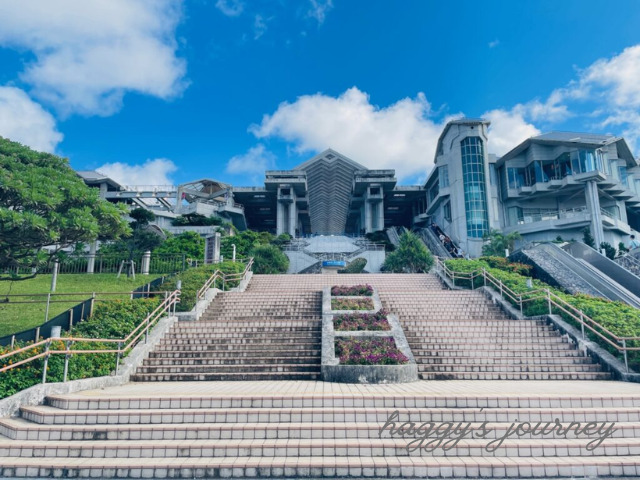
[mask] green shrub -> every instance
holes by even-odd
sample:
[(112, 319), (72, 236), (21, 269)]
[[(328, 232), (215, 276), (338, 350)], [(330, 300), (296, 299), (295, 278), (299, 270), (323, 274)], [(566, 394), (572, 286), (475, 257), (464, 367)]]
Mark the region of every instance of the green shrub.
[(351, 261), (347, 267), (338, 271), (338, 273), (345, 274), (358, 274), (363, 272), (368, 260), (364, 258), (357, 258)]
[[(165, 290), (170, 291), (176, 290), (178, 281), (181, 281), (181, 300), (176, 309), (177, 311), (184, 312), (192, 310), (196, 303), (197, 292), (213, 274), (217, 270), (227, 274), (240, 273), (244, 271), (246, 265), (242, 262), (235, 262), (227, 261), (222, 263), (216, 264), (205, 265), (184, 271), (168, 280), (161, 288)], [(224, 283), (219, 279), (213, 287), (228, 290), (235, 287), (239, 284), (239, 280), (228, 281)]]
[(588, 246), (594, 249), (596, 249), (595, 240), (591, 233), (589, 228), (585, 227), (582, 232), (583, 234), (583, 243), (584, 243)]
[(382, 268), (385, 271), (396, 273), (427, 273), (433, 265), (434, 261), (433, 257), (420, 238), (412, 232), (406, 231), (400, 238), (400, 242), (398, 248), (387, 256)]
[(258, 274), (279, 274), (286, 273), (289, 266), (289, 259), (279, 248), (273, 245), (260, 245), (253, 248), (250, 253), (250, 256), (254, 258), (254, 264), (253, 271)]
[(489, 267), (511, 272), (517, 273), (522, 275), (529, 276), (532, 268), (530, 265), (515, 262), (511, 262), (505, 257), (489, 256), (485, 256), (478, 259), (487, 263)]
[(614, 260), (615, 258), (617, 253), (616, 249), (612, 245), (607, 242), (602, 242), (601, 241), (600, 248), (605, 250), (605, 254), (609, 259)]
[[(123, 339), (137, 327), (160, 303), (159, 297), (150, 299), (122, 300), (113, 300), (102, 303), (96, 303), (92, 316), (64, 335), (70, 337), (106, 339)], [(36, 384), (40, 383), (45, 359), (40, 358), (29, 363), (19, 366), (0, 375), (0, 398), (7, 397)], [(108, 375), (115, 369), (115, 353), (104, 354), (82, 354), (72, 355), (69, 361), (68, 379), (73, 380)], [(47, 382), (58, 382), (63, 381), (64, 355), (50, 355), (47, 371)], [(117, 349), (117, 343), (99, 342), (80, 342), (72, 345), (72, 350), (104, 350)], [(17, 362), (44, 351), (44, 347), (40, 346), (22, 353), (8, 360), (0, 360), (0, 367)], [(51, 349), (65, 350), (64, 336), (60, 341), (52, 342)], [(34, 342), (18, 342), (14, 348), (19, 348), (32, 344)], [(0, 355), (10, 351), (10, 347), (0, 348)]]

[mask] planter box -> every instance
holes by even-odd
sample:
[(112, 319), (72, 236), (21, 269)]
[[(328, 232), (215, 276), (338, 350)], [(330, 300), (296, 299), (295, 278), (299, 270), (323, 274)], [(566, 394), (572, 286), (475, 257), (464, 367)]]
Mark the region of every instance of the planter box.
[[(387, 318), (392, 330), (382, 331), (335, 331), (333, 323), (334, 315), (349, 313), (375, 313), (383, 307), (376, 289), (371, 297), (339, 297), (343, 298), (373, 298), (375, 310), (331, 310), (331, 287), (324, 287), (323, 292), (322, 364), (321, 368), (323, 380), (330, 382), (374, 384), (383, 383), (405, 383), (418, 381), (417, 366), (397, 317), (392, 314), (388, 314)], [(401, 365), (341, 365), (335, 354), (335, 342), (337, 338), (354, 338), (393, 337), (397, 348), (409, 359), (409, 363)]]

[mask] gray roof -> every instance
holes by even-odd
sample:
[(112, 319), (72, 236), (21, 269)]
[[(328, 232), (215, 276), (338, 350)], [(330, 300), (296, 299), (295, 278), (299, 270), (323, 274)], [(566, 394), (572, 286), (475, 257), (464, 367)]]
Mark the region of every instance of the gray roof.
[(111, 178), (105, 175), (93, 170), (80, 170), (75, 173), (80, 177), (88, 184), (92, 184), (107, 183), (111, 185), (116, 188), (120, 188), (122, 186), (120, 184)]
[(596, 144), (606, 144), (617, 138), (612, 135), (607, 135), (588, 133), (566, 132), (554, 131), (533, 137), (534, 140), (556, 141), (561, 142), (572, 142)]

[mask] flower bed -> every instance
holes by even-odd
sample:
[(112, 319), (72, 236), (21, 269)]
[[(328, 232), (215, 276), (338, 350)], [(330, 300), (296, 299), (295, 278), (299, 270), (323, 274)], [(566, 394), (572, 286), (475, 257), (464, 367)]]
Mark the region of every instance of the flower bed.
[(373, 300), (370, 298), (331, 298), (331, 310), (374, 310), (374, 305)]
[(331, 288), (331, 296), (373, 296), (373, 286), (366, 284), (368, 285), (342, 286), (335, 286)]
[(392, 329), (387, 319), (387, 313), (384, 309), (374, 314), (364, 313), (353, 313), (336, 315), (333, 320), (335, 331), (388, 331)]
[(403, 365), (409, 363), (409, 359), (397, 348), (393, 337), (380, 337), (376, 338), (362, 338), (336, 339), (335, 344), (335, 354), (339, 359), (341, 365)]

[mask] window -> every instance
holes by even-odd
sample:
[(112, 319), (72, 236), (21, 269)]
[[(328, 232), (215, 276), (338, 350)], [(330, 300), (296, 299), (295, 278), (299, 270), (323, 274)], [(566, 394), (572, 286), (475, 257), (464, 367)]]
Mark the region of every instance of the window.
[(449, 186), (448, 166), (444, 165), (444, 166), (439, 167), (439, 179), (440, 185), (443, 189)]
[(525, 168), (507, 168), (508, 176), (508, 184), (509, 188), (513, 189), (521, 187), (525, 185)]
[(622, 184), (626, 187), (628, 187), (628, 177), (627, 168), (624, 166), (618, 166), (619, 179), (621, 184)]
[(466, 137), (461, 143), (465, 209), (466, 215), (467, 233), (468, 237), (475, 238), (482, 238), (489, 228), (488, 221), (484, 160), (484, 149), (482, 140), (478, 137)]
[(450, 223), (451, 219), (451, 206), (450, 202), (448, 202), (444, 204), (443, 208), (443, 212), (445, 220), (449, 221)]
[(378, 187), (370, 187), (370, 195), (380, 195), (380, 188)]

